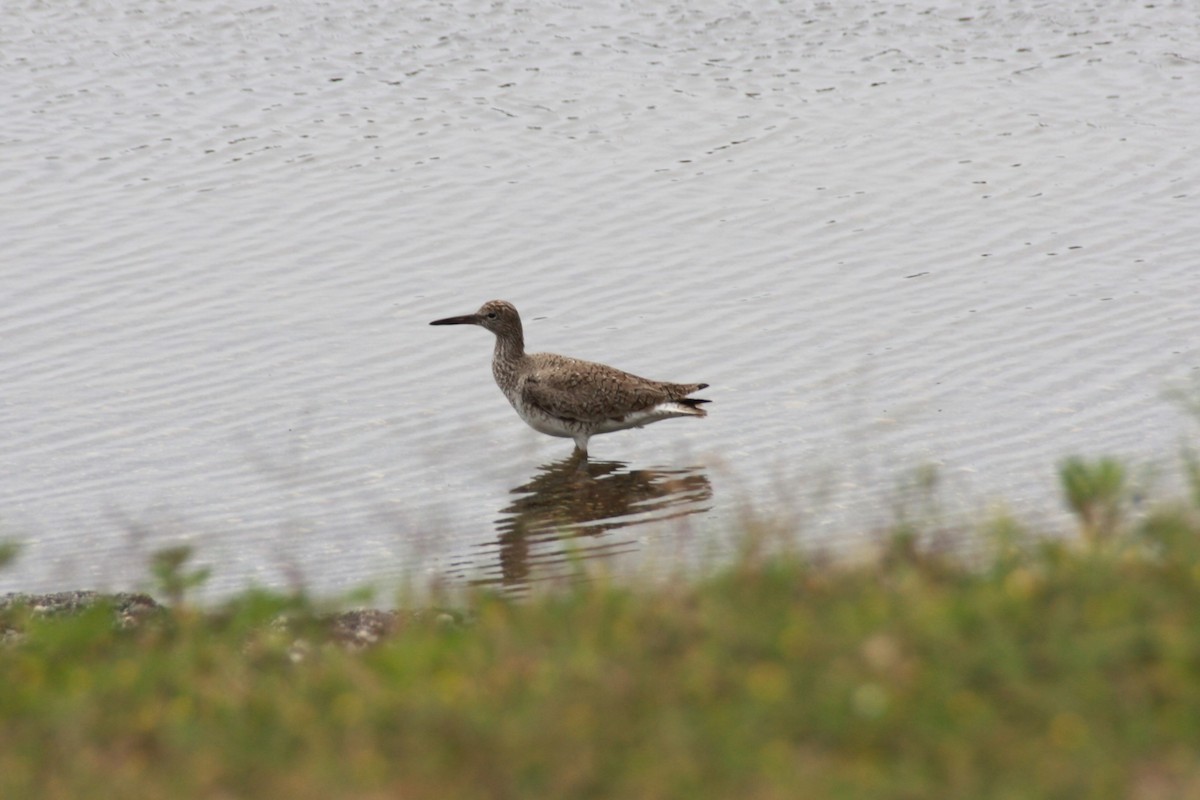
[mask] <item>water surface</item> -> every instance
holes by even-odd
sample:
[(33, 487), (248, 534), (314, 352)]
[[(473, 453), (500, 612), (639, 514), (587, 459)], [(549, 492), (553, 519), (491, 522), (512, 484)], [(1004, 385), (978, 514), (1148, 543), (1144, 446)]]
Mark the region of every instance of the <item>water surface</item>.
[[(1198, 374), (1200, 26), (1192, 4), (785, 4), (749, 1), (586, 9), (557, 3), (254, 3), (229, 0), (134, 7), (16, 1), (0, 21), (0, 214), (5, 302), (1, 305), (0, 532), (26, 543), (20, 562), (0, 574), (0, 591), (139, 586), (153, 548), (188, 541), (217, 569), (211, 591), (302, 582), (322, 593), (429, 578), (520, 584), (560, 569), (571, 548), (607, 553), (613, 569), (629, 572), (703, 560), (748, 504), (796, 516), (805, 542), (847, 542), (886, 522), (903, 476), (920, 463), (938, 466), (942, 513), (970, 515), (999, 501), (1029, 520), (1063, 526), (1052, 475), (1063, 455), (1111, 453), (1139, 462), (1169, 456), (1189, 426), (1161, 392)], [(489, 380), (490, 335), (426, 324), (502, 297), (523, 311), (529, 347), (600, 361), (658, 379), (709, 382), (710, 416), (596, 438), (590, 489), (548, 489), (571, 445), (527, 430)]]

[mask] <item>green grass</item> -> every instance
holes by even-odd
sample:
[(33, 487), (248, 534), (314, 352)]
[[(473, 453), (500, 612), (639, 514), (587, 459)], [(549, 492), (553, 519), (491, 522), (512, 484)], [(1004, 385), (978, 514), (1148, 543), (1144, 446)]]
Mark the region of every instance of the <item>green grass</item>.
[(965, 560), (919, 549), (910, 523), (894, 546), (852, 564), (817, 564), (748, 547), (742, 560), (708, 577), (632, 587), (597, 580), (517, 603), (483, 593), (471, 597), (465, 619), (421, 614), (378, 645), (355, 652), (327, 640), (308, 601), (253, 593), (206, 613), (181, 605), (126, 629), (114, 625), (111, 608), (46, 619), (21, 608), (0, 611), (0, 626), (21, 634), (0, 648), (0, 797), (435, 798), (1200, 798), (1200, 524), (1195, 507), (1180, 504), (1137, 521), (1080, 512), (1082, 526), (1104, 521), (1103, 535), (1071, 543), (1033, 538), (1008, 520), (990, 522), (989, 553)]
[(1081, 531), (1086, 538), (1094, 540), (1112, 536), (1117, 529), (1126, 492), (1126, 476), (1124, 466), (1113, 458), (1103, 458), (1090, 463), (1079, 457), (1072, 457), (1062, 462), (1059, 470), (1060, 480), (1067, 503), (1080, 520)]

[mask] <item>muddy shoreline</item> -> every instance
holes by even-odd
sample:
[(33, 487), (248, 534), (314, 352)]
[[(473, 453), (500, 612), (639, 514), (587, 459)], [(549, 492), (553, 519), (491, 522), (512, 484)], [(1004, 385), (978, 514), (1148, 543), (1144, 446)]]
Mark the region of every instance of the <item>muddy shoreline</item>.
[[(112, 609), (115, 624), (123, 628), (135, 627), (166, 613), (170, 609), (147, 594), (126, 592), (104, 593), (87, 590), (78, 590), (38, 594), (11, 593), (0, 596), (0, 614), (21, 605), (37, 616), (64, 616), (78, 614), (98, 605), (106, 605)], [(455, 620), (450, 614), (435, 609), (417, 610), (386, 610), (362, 608), (314, 616), (321, 631), (329, 640), (350, 648), (362, 648), (376, 643), (397, 633), (410, 624), (429, 623), (439, 625), (454, 624)], [(0, 641), (20, 640), (23, 632), (0, 620)], [(286, 630), (290, 620), (282, 614), (271, 623)]]

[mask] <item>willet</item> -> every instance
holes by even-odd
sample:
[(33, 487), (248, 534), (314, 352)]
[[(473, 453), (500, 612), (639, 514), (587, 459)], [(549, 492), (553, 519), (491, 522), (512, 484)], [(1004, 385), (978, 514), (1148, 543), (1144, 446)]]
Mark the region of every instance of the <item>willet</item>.
[(492, 371), (496, 383), (522, 419), (535, 430), (553, 436), (574, 439), (576, 456), (586, 458), (589, 438), (594, 435), (638, 427), (673, 417), (705, 417), (707, 412), (699, 406), (709, 401), (686, 396), (708, 386), (704, 383), (680, 384), (648, 380), (602, 364), (547, 353), (525, 354), (521, 319), (515, 307), (507, 302), (495, 299), (486, 303), (474, 314), (435, 320), (430, 325), (475, 324), (496, 334)]

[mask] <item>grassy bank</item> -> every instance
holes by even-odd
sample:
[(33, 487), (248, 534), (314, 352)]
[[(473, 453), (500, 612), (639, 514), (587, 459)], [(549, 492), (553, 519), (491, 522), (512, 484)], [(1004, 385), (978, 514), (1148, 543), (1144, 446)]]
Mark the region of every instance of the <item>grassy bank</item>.
[(1200, 522), (1190, 502), (1129, 522), (1120, 515), (1120, 480), (1107, 465), (1079, 463), (1062, 471), (1068, 500), (1080, 515), (1084, 538), (1071, 544), (1037, 539), (1002, 521), (990, 523), (986, 551), (969, 562), (921, 550), (909, 529), (871, 559), (835, 566), (754, 554), (705, 579), (633, 588), (597, 581), (519, 603), (478, 594), (465, 615), (430, 613), (401, 618), (399, 630), (373, 646), (355, 650), (332, 642), (304, 599), (247, 594), (215, 614), (177, 606), (120, 627), (108, 608), (49, 618), (18, 607), (0, 612), (0, 626), (16, 632), (0, 650), (0, 797), (574, 798), (603, 797), (874, 798), (1200, 797)]

